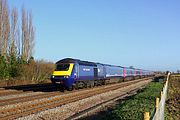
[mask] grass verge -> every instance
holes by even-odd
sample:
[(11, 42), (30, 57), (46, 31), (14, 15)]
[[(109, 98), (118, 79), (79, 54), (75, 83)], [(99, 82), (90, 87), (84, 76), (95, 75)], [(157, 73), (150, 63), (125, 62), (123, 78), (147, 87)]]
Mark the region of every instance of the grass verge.
[(110, 120), (108, 119), (115, 120), (134, 120), (138, 120), (143, 119), (143, 113), (147, 111), (149, 111), (151, 116), (153, 114), (155, 106), (155, 99), (156, 97), (160, 97), (160, 91), (161, 91), (163, 87), (163, 83), (161, 82), (151, 82), (147, 87), (139, 91), (139, 93), (137, 95), (130, 97), (130, 99), (120, 102), (112, 111), (107, 114), (102, 118), (100, 119)]

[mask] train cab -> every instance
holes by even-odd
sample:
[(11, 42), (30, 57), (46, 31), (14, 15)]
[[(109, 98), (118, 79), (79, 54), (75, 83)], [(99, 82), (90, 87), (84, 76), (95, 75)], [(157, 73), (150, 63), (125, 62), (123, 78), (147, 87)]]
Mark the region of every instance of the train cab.
[(75, 72), (77, 72), (76, 68), (77, 68), (75, 63), (67, 62), (69, 61), (63, 62), (65, 61), (60, 61), (56, 63), (56, 68), (53, 73), (52, 72), (51, 79), (52, 83), (56, 85), (56, 86), (59, 85), (61, 87), (66, 87), (67, 89), (71, 89), (69, 88), (71, 87), (67, 88), (67, 86), (73, 86), (71, 85), (74, 83), (74, 79), (77, 78), (77, 73)]

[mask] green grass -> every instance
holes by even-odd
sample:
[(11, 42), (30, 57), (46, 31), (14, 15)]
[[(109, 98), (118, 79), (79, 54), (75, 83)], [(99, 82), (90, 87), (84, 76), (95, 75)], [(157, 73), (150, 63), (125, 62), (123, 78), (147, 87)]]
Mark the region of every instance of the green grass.
[(162, 90), (163, 86), (163, 84), (159, 82), (151, 82), (146, 88), (140, 91), (139, 92), (138, 94), (134, 96), (129, 99), (122, 102), (116, 107), (110, 113), (106, 115), (105, 116), (103, 119), (120, 120), (142, 120), (143, 118), (143, 113), (147, 111), (149, 111), (151, 116), (153, 114), (155, 106), (155, 98), (160, 96), (160, 91)]

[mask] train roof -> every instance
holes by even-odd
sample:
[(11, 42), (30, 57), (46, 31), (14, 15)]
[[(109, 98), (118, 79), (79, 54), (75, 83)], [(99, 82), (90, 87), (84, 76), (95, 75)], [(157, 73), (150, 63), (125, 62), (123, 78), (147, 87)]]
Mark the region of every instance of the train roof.
[(87, 61), (83, 61), (78, 59), (66, 58), (61, 60), (60, 59), (57, 63), (56, 61), (56, 64), (63, 63), (77, 63), (81, 65), (95, 66), (97, 66), (96, 63)]
[(122, 66), (112, 65), (106, 64), (102, 64), (102, 65), (114, 67), (118, 67), (125, 68)]
[(84, 61), (77, 59), (70, 58), (66, 58), (61, 60), (60, 60), (56, 62), (56, 64), (63, 63), (78, 63), (80, 65), (96, 66), (99, 64), (102, 65), (108, 66), (121, 67), (127, 69), (133, 69), (145, 71), (149, 71), (150, 72), (149, 70), (145, 70), (136, 68), (126, 67), (113, 65), (98, 63), (94, 62)]

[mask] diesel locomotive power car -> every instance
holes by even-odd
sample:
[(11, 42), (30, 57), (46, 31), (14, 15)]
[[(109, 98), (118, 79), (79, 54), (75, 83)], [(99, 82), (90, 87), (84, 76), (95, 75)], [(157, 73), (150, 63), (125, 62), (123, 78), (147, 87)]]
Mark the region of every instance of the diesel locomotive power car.
[(98, 85), (106, 84), (107, 80), (108, 82), (113, 79), (117, 81), (117, 82), (126, 80), (127, 79), (133, 79), (138, 77), (139, 78), (152, 75), (154, 73), (153, 72), (145, 70), (132, 68), (117, 66), (104, 64), (91, 62), (78, 60), (79, 59), (66, 58), (56, 62), (56, 68), (53, 73), (51, 77), (51, 82), (57, 86), (60, 86), (67, 89), (72, 90), (73, 88), (86, 87), (92, 87)]

